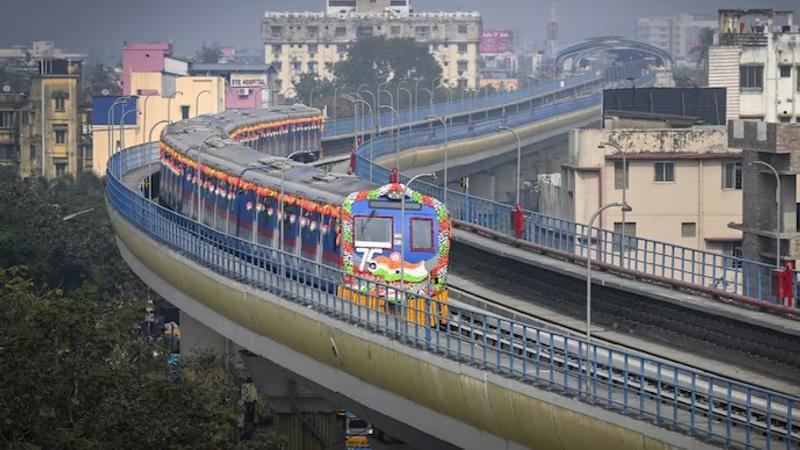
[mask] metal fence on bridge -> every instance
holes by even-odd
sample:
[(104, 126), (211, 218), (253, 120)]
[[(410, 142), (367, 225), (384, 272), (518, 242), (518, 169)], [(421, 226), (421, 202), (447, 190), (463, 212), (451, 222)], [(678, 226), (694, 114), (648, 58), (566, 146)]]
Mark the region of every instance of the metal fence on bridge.
[[(623, 252), (620, 234), (596, 227), (591, 230), (593, 237), (589, 239), (589, 226), (571, 221), (548, 216), (525, 210), (525, 230), (519, 238), (537, 245), (583, 257), (591, 250), (597, 260), (627, 270), (705, 290), (711, 290), (727, 296), (741, 296), (743, 301), (750, 299), (763, 302), (765, 307), (775, 307), (790, 313), (798, 311), (798, 301), (791, 307), (784, 307), (783, 300), (777, 296), (777, 284), (774, 265), (639, 237), (625, 236)], [(390, 170), (370, 162), (397, 151), (444, 143), (444, 131), (442, 126), (434, 124), (428, 129), (406, 130), (395, 136), (382, 136), (360, 146), (356, 151), (356, 173), (361, 177), (382, 185), (389, 182)], [(498, 125), (514, 127), (599, 105), (602, 97), (595, 95), (587, 97), (549, 104), (499, 118), (482, 120), (469, 124), (456, 124), (448, 126), (449, 141), (468, 139), (495, 133)], [(448, 193), (447, 206), (456, 220), (479, 226), (510, 236), (514, 235), (511, 220), (513, 205), (492, 201), (450, 189)], [(420, 180), (413, 188), (442, 200), (443, 188)], [(795, 270), (795, 296), (800, 288), (800, 274)]]
[[(120, 180), (125, 172), (158, 161), (157, 145), (153, 143), (127, 149), (114, 155), (109, 162), (106, 184), (107, 199), (111, 208), (129, 223), (160, 244), (201, 265), (241, 283), (245, 283), (408, 345), (529, 384), (575, 396), (585, 401), (717, 444), (737, 448), (795, 448), (798, 444), (798, 398), (710, 374), (630, 351), (559, 333), (493, 315), (452, 307), (444, 325), (431, 327), (429, 319), (421, 322), (409, 318), (429, 315), (434, 299), (417, 297), (416, 306), (404, 303), (395, 314), (338, 298), (335, 287), (345, 276), (341, 271), (218, 231), (149, 201), (142, 194), (125, 186)], [(366, 291), (395, 290), (390, 286), (359, 280)], [(482, 201), (475, 211), (506, 207), (498, 203)], [(504, 226), (495, 210), (490, 226), (500, 229)], [(477, 218), (481, 213), (468, 213), (465, 218)]]

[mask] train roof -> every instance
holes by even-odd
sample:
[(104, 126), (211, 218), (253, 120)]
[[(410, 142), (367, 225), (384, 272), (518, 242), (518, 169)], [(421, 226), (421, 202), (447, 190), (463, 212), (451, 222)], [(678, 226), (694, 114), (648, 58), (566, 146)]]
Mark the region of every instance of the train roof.
[(169, 124), (162, 133), (161, 141), (195, 161), (199, 157), (203, 164), (236, 176), (248, 168), (260, 167), (248, 170), (244, 176), (246, 180), (276, 189), (281, 185), (281, 169), (284, 162), (286, 168), (284, 184), (284, 191), (322, 203), (340, 204), (349, 193), (369, 189), (375, 185), (350, 175), (331, 173), (307, 164), (289, 161), (284, 158), (265, 154), (231, 139), (229, 134), (238, 128), (295, 118), (312, 118), (321, 116), (319, 110), (301, 105), (293, 105), (260, 110), (239, 110), (200, 116)]

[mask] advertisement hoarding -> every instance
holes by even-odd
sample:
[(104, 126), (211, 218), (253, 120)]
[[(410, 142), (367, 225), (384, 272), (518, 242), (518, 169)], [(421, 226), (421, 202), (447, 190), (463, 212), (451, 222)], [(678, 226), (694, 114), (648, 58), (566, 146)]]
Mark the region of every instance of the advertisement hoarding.
[(482, 33), (480, 48), (481, 54), (494, 54), (512, 52), (513, 50), (513, 32), (509, 30), (487, 30)]

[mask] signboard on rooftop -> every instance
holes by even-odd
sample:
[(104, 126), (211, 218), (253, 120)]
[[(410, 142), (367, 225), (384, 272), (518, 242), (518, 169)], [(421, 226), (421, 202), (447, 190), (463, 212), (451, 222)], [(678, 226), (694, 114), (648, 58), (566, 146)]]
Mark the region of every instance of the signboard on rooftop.
[(263, 73), (232, 73), (230, 76), (230, 87), (237, 88), (267, 88), (267, 75)]
[(487, 30), (482, 33), (480, 48), (480, 52), (483, 54), (490, 54), (507, 53), (513, 51), (513, 32), (509, 30)]

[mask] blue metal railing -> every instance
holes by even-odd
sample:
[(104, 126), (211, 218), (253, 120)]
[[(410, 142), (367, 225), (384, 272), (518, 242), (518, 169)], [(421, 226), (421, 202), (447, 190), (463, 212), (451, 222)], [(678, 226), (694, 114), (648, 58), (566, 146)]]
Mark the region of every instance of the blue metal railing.
[[(401, 305), (394, 314), (341, 299), (335, 292), (345, 274), (339, 270), (326, 266), (215, 230), (148, 200), (121, 182), (122, 173), (158, 161), (157, 145), (153, 143), (130, 148), (114, 155), (109, 162), (106, 191), (110, 208), (152, 239), (195, 262), (241, 283), (247, 284), (410, 346), (424, 349), (434, 354), (478, 367), (521, 382), (561, 392), (591, 403), (720, 445), (737, 448), (795, 448), (800, 445), (797, 407), (800, 398), (738, 382), (641, 354), (491, 315), (450, 306), (450, 313), (446, 325), (432, 326), (430, 320), (414, 320), (423, 317), (429, 318), (434, 299), (422, 298)], [(395, 288), (366, 280), (358, 280), (366, 291), (392, 290)], [(487, 206), (506, 206), (488, 202), (476, 206), (467, 216), (479, 218)], [(493, 211), (486, 211), (488, 221), (494, 220)], [(572, 234), (565, 232), (567, 242)]]
[[(414, 109), (401, 110), (395, 120), (404, 125), (425, 120), (426, 116), (433, 115), (452, 116), (465, 114), (469, 112), (478, 112), (524, 101), (530, 99), (559, 93), (564, 90), (578, 87), (601, 81), (604, 77), (591, 73), (539, 84), (520, 90), (488, 96), (455, 99), (451, 102), (443, 102), (432, 104), (423, 104)], [(344, 118), (326, 121), (323, 138), (355, 134), (355, 130), (372, 130), (374, 126), (373, 118), (368, 115), (356, 125), (355, 118)], [(382, 129), (392, 125), (393, 113), (389, 111), (382, 111), (378, 116), (377, 122)]]
[[(624, 253), (620, 244), (621, 236), (615, 232), (594, 227), (591, 249), (587, 246), (589, 229), (586, 225), (525, 210), (525, 230), (520, 239), (544, 247), (582, 257), (592, 250), (597, 260), (630, 271), (682, 284), (686, 287), (713, 291), (748, 303), (749, 299), (765, 302), (764, 306), (777, 308), (790, 313), (797, 310), (797, 302), (791, 307), (783, 307), (783, 299), (776, 296), (776, 283), (773, 265), (650, 239), (625, 236)], [(382, 136), (360, 146), (356, 151), (356, 174), (379, 184), (389, 183), (390, 171), (376, 163), (369, 164), (391, 153), (423, 146), (444, 143), (444, 131), (440, 125), (435, 124), (428, 129), (403, 130), (396, 136)], [(499, 118), (481, 120), (470, 124), (455, 124), (448, 126), (449, 141), (468, 139), (495, 133), (498, 125), (514, 127), (601, 105), (601, 95), (586, 97), (549, 104)], [(513, 205), (495, 202), (450, 189), (448, 193), (447, 206), (455, 219), (510, 236), (514, 235), (511, 220)], [(441, 187), (420, 181), (414, 188), (439, 199), (443, 198)], [(795, 294), (800, 287), (800, 272), (794, 271)]]

